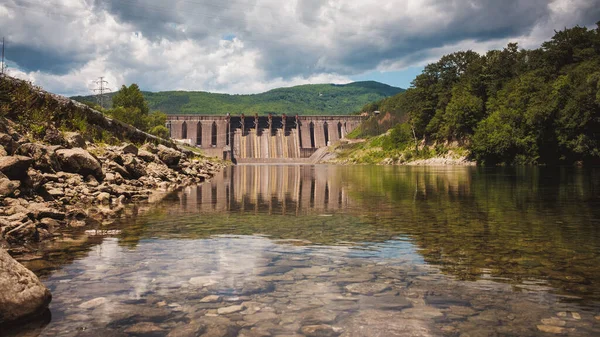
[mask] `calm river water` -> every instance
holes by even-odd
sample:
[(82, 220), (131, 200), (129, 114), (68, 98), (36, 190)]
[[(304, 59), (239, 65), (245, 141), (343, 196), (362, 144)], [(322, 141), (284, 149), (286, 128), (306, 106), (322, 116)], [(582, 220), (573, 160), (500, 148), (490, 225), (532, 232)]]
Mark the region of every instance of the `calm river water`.
[(600, 336), (600, 170), (538, 168), (534, 169), (451, 167), (285, 166), (237, 166), (224, 171), (210, 182), (174, 193), (142, 215), (104, 228), (106, 235), (77, 234), (47, 248), (43, 259), (32, 259), (22, 262), (39, 274), (54, 296), (47, 318), (6, 334), (21, 336), (457, 336), (543, 336), (557, 334), (576, 336)]

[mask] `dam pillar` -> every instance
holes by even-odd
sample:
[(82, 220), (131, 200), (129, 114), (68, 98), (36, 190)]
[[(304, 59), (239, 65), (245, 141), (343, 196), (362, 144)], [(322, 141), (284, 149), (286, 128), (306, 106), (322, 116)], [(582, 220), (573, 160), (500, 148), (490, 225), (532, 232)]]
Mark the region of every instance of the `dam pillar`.
[(213, 121), (201, 121), (202, 131), (202, 148), (211, 148), (212, 146), (212, 127)]
[(227, 144), (227, 137), (228, 131), (227, 133), (228, 121), (226, 120), (220, 120), (216, 122), (217, 130), (217, 138), (216, 147), (220, 149), (225, 147)]
[(312, 147), (310, 124), (312, 122), (309, 120), (304, 120), (301, 126), (300, 127), (301, 147), (307, 149)]
[(187, 138), (191, 140), (191, 144), (192, 146), (197, 145), (197, 137), (198, 127), (199, 121), (186, 121), (187, 127)]
[(333, 120), (335, 121), (330, 121), (328, 124), (328, 129), (329, 141), (332, 143), (337, 141), (340, 139), (339, 130), (339, 121), (337, 120)]
[(171, 137), (175, 139), (182, 139), (182, 135), (183, 135), (182, 131), (183, 121), (175, 120), (173, 121), (171, 121)]
[(325, 136), (324, 121), (316, 121), (315, 124), (314, 130), (314, 134), (315, 148), (319, 148), (327, 146)]

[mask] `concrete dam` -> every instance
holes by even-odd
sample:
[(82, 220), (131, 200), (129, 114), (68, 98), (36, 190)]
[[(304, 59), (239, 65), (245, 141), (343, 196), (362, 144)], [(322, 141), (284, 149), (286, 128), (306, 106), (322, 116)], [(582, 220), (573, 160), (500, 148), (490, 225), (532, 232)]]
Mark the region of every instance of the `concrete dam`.
[(296, 116), (290, 117), (285, 115), (277, 116), (242, 116), (174, 115), (168, 115), (167, 126), (170, 131), (171, 138), (202, 149), (207, 155), (231, 160), (235, 163), (267, 163), (272, 162), (283, 163), (287, 162), (294, 163), (310, 162), (311, 158), (317, 150), (344, 138), (362, 122), (365, 117), (359, 116)]

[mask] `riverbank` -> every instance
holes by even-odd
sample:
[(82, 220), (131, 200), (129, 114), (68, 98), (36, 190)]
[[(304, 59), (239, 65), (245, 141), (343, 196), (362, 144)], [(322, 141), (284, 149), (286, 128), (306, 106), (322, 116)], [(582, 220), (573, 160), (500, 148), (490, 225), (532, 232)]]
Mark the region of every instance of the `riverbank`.
[[(60, 96), (53, 95), (20, 80), (2, 77), (0, 129), (0, 250), (5, 250), (13, 257), (34, 256), (41, 245), (59, 239), (65, 240), (75, 231), (98, 230), (120, 218), (127, 217), (136, 204), (154, 202), (167, 192), (186, 186), (201, 183), (223, 168), (226, 164), (177, 146), (170, 141), (150, 135), (128, 125), (108, 118), (99, 112)], [(3, 286), (0, 296), (0, 324), (23, 318), (42, 311), (49, 301), (49, 293), (34, 275), (4, 254), (0, 266), (0, 282)], [(37, 303), (24, 310), (16, 310), (25, 303)]]
[(377, 137), (373, 139), (359, 139), (343, 140), (327, 148), (320, 158), (319, 163), (349, 165), (361, 164), (390, 165), (423, 166), (474, 166), (478, 163), (470, 159), (469, 151), (462, 147), (456, 144), (438, 145), (429, 145), (421, 144), (418, 150), (411, 148), (395, 149), (391, 150), (385, 148), (385, 144), (381, 144), (381, 140)]

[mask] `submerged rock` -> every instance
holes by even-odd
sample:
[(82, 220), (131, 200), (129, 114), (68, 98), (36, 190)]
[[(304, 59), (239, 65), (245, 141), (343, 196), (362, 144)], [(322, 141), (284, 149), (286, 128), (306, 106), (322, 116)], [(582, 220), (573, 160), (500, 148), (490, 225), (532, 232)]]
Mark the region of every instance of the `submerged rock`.
[(306, 336), (311, 337), (323, 337), (336, 336), (340, 334), (341, 330), (335, 328), (331, 326), (322, 324), (323, 325), (313, 325), (305, 326), (301, 328), (301, 332)]
[(370, 295), (380, 293), (386, 290), (390, 289), (390, 285), (382, 283), (370, 283), (366, 282), (364, 283), (356, 283), (350, 284), (345, 287), (348, 291), (355, 294)]
[(41, 313), (48, 307), (52, 297), (50, 292), (41, 282), (35, 274), (16, 261), (4, 250), (0, 248), (0, 324), (15, 321)]
[(238, 312), (244, 310), (245, 308), (245, 306), (241, 305), (232, 305), (234, 306), (230, 306), (217, 309), (217, 313), (221, 315), (225, 315)]
[(142, 322), (131, 326), (125, 330), (125, 332), (132, 335), (149, 336), (163, 336), (165, 332), (163, 329), (153, 323), (149, 322)]

